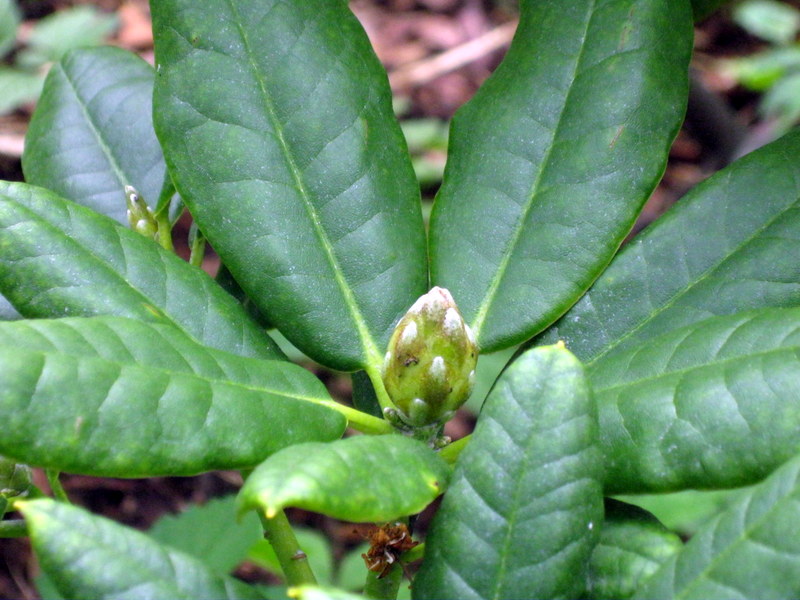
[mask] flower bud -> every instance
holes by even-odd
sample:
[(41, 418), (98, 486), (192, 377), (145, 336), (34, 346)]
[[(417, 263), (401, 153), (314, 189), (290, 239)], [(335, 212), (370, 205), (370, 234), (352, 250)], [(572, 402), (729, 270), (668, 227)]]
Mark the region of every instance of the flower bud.
[(400, 419), (412, 428), (447, 421), (468, 398), (472, 391), (478, 352), (472, 332), (463, 319), (449, 291), (443, 288), (435, 287), (418, 299), (396, 326), (389, 343), (383, 366), (383, 382), (392, 401), (398, 409)]
[(125, 186), (126, 201), (127, 209), (127, 215), (131, 228), (141, 234), (151, 239), (155, 239), (158, 232), (158, 223), (153, 213), (135, 189), (131, 186)]
[(9, 498), (26, 495), (31, 487), (32, 483), (31, 469), (26, 465), (18, 463), (11, 459), (0, 456), (0, 497)]

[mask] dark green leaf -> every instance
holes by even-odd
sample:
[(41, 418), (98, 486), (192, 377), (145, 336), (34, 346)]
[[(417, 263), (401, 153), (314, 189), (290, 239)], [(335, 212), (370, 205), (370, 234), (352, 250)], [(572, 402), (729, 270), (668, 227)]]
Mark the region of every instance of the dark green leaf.
[(446, 488), (450, 469), (440, 457), (421, 442), (399, 435), (351, 437), (331, 443), (311, 443), (296, 445), (274, 454), (254, 471), (247, 480), (239, 495), (239, 512), (257, 508), (266, 511), (268, 518), (287, 506), (297, 507), (354, 522), (388, 521), (420, 512)]
[(154, 72), (151, 66), (134, 54), (114, 47), (74, 50), (49, 71), (42, 94), (29, 126), (22, 160), (26, 181), (31, 184), (47, 188), (62, 196), (127, 224), (124, 185), (133, 185), (152, 208), (156, 206), (167, 169), (152, 124), (152, 96)]
[(16, 320), (22, 318), (20, 314), (19, 314), (5, 297), (0, 296), (0, 320), (5, 321), (12, 320)]
[(59, 592), (69, 598), (128, 599), (163, 599), (167, 600), (209, 598), (259, 598), (257, 592), (239, 581), (214, 574), (196, 559), (160, 545), (141, 533), (100, 517), (92, 515), (79, 508), (47, 499), (25, 502), (20, 508), (30, 528), (32, 541), (41, 567), (55, 583)]
[(459, 110), (452, 123), (449, 158), (442, 187), (437, 196), (431, 220), (431, 282), (450, 290), (484, 351), (492, 351), (522, 342), (549, 325), (580, 297), (613, 256), (663, 172), (671, 143), (683, 119), (688, 89), (687, 67), (692, 45), (691, 16), (687, 0), (656, 2), (579, 0), (566, 3), (521, 1), (521, 20), (515, 39), (503, 63), (466, 106)]
[(605, 518), (599, 541), (591, 556), (589, 597), (595, 600), (620, 600), (631, 597), (646, 579), (655, 573), (664, 562), (682, 548), (682, 542), (677, 535), (669, 531), (650, 514), (636, 507), (612, 500), (607, 500)]
[(740, 486), (758, 481), (800, 450), (800, 407), (795, 400), (800, 396), (800, 309), (764, 309), (710, 319), (658, 337), (640, 346), (606, 356), (589, 371), (599, 409), (601, 441), (606, 460), (607, 493), (663, 492), (692, 488), (708, 489)]
[(393, 116), (386, 76), (357, 20), (342, 1), (163, 0), (152, 4), (158, 73), (154, 98), (156, 127), (175, 184), (208, 239), (246, 292), (293, 343), (316, 361), (343, 370), (380, 366), (385, 345), (395, 323), (427, 288), (425, 240), (417, 185), (401, 132)]
[(661, 599), (743, 599), (758, 598), (763, 600), (782, 599), (790, 600), (800, 597), (800, 458), (794, 458), (779, 469), (764, 482), (743, 494), (729, 509), (715, 518), (687, 543), (683, 551), (673, 557), (637, 592), (636, 597), (650, 600)]
[(582, 361), (596, 361), (611, 351), (641, 344), (658, 335), (707, 318), (765, 306), (800, 306), (800, 161), (800, 134), (799, 130), (743, 158), (694, 189), (669, 212), (624, 248), (587, 294), (536, 343), (549, 343), (561, 338)]
[(595, 410), (581, 364), (561, 346), (537, 348), (524, 354), (505, 371), (487, 399), (471, 441), (459, 456), (449, 487), (427, 538), (425, 558), (412, 589), (415, 598), (534, 598), (577, 597), (585, 593), (587, 567), (603, 518), (602, 487), (603, 466), (599, 449)]
[(346, 424), (344, 417), (329, 406), (334, 404), (321, 382), (303, 368), (284, 361), (266, 361), (240, 357), (201, 346), (171, 325), (147, 323), (115, 317), (0, 322), (0, 373), (4, 373), (0, 397), (0, 414), (4, 414), (4, 427), (0, 442), (0, 453), (40, 466), (76, 473), (125, 477), (193, 474), (209, 470), (251, 467), (278, 449), (311, 440), (325, 441), (340, 438)]
[(262, 539), (263, 532), (256, 514), (247, 515), (237, 523), (234, 519), (235, 513), (235, 495), (230, 495), (223, 498), (212, 499), (202, 505), (193, 505), (177, 515), (167, 515), (160, 518), (148, 532), (149, 536), (157, 542), (194, 557), (205, 565), (211, 571), (220, 575), (230, 573), (247, 555), (251, 547)]
[(169, 320), (206, 345), (239, 354), (268, 358), (278, 358), (284, 356), (266, 333), (250, 319), (241, 306), (200, 269), (189, 265), (150, 240), (86, 208), (60, 198), (51, 192), (23, 184), (0, 182), (0, 290), (26, 318), (73, 316), (116, 315), (146, 320), (155, 318)]
[(365, 371), (356, 371), (351, 375), (352, 383), (352, 403), (355, 408), (363, 412), (382, 418), (383, 414), (377, 399), (373, 385)]

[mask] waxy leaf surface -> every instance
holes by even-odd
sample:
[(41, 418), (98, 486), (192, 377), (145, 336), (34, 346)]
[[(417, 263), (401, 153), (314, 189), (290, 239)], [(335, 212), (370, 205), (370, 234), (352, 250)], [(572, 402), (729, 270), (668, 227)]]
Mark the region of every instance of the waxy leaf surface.
[(692, 20), (688, 0), (665, 2), (638, 2), (634, 0), (547, 2), (521, 1), (521, 21), (505, 60), (466, 106), (459, 110), (452, 122), (448, 163), (431, 219), (431, 283), (450, 289), (482, 350), (491, 351), (521, 343), (553, 322), (578, 299), (610, 261), (663, 172), (668, 151), (683, 118), (687, 93), (687, 67), (692, 45)]
[(581, 365), (569, 352), (558, 346), (538, 348), (523, 355), (505, 371), (486, 400), (472, 438), (459, 457), (449, 487), (427, 537), (425, 559), (411, 589), (415, 598), (490, 598), (494, 599), (578, 597), (585, 593), (588, 562), (603, 520), (602, 482), (603, 466), (599, 450), (596, 412)]
[(159, 544), (144, 534), (101, 517), (89, 514), (81, 508), (47, 499), (25, 502), (21, 509), (29, 527), (32, 542), (41, 567), (65, 598), (117, 599), (194, 600), (201, 598), (232, 599), (256, 599), (261, 597), (256, 590), (233, 578), (218, 576), (194, 558)]
[(344, 431), (346, 419), (328, 405), (334, 404), (321, 382), (303, 368), (285, 361), (248, 359), (202, 346), (171, 325), (149, 323), (116, 317), (0, 322), (0, 370), (3, 374), (0, 402), (5, 428), (0, 440), (0, 453), (35, 465), (70, 472), (102, 476), (131, 477), (167, 475), (189, 475), (210, 470), (252, 467), (280, 448), (305, 441), (338, 439)]
[(73, 316), (114, 315), (149, 320), (170, 321), (206, 345), (242, 355), (267, 358), (281, 358), (283, 354), (272, 340), (246, 313), (242, 306), (226, 293), (206, 274), (142, 236), (89, 209), (63, 199), (46, 190), (24, 184), (0, 182), (0, 290), (23, 316), (30, 318)]
[(114, 47), (101, 47), (73, 51), (50, 69), (28, 130), (22, 159), (26, 182), (47, 188), (66, 198), (89, 207), (127, 225), (124, 185), (133, 185), (152, 208), (156, 206), (166, 173), (166, 165), (152, 125), (152, 98), (154, 69), (135, 54)]
[(800, 451), (800, 341), (800, 309), (777, 309), (771, 308), (709, 319), (664, 335), (628, 350), (615, 353), (595, 363), (589, 371), (599, 412), (601, 442), (606, 461), (608, 493), (635, 493), (736, 487), (756, 482)]
[(673, 555), (680, 551), (683, 545), (679, 536), (671, 532), (654, 517), (640, 508), (608, 499), (606, 503), (605, 518), (598, 543), (593, 550), (591, 558), (588, 597), (594, 600), (622, 600), (628, 598)]
[(658, 335), (707, 318), (762, 307), (788, 307), (800, 305), (800, 160), (800, 135), (800, 131), (791, 133), (741, 159), (695, 188), (672, 209), (625, 247), (584, 297), (536, 342), (547, 343), (560, 339), (583, 361), (596, 361), (606, 354), (642, 343)]
[(273, 455), (256, 469), (247, 480), (239, 495), (239, 512), (255, 508), (264, 510), (268, 517), (285, 507), (298, 507), (352, 522), (384, 522), (420, 512), (446, 488), (450, 468), (435, 452), (422, 443), (400, 435), (391, 434), (378, 436), (357, 436), (330, 443), (310, 443), (293, 446)]
[(155, 124), (174, 183), (199, 225), (245, 292), (292, 343), (314, 360), (338, 369), (377, 368), (394, 324), (427, 286), (425, 239), (417, 184), (401, 132), (393, 115), (387, 78), (359, 23), (342, 0), (206, 0), (163, 0), (152, 4), (156, 49)]
[(722, 600), (759, 598), (765, 600), (789, 600), (800, 597), (800, 458), (793, 458), (761, 484), (747, 491), (728, 509), (713, 519), (690, 540), (682, 551), (674, 556), (636, 593), (635, 597), (649, 600), (668, 599)]

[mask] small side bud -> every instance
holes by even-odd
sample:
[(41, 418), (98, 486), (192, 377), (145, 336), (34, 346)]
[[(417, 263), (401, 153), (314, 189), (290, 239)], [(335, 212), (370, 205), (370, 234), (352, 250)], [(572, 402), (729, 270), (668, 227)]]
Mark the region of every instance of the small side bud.
[(125, 190), (127, 210), (127, 215), (131, 228), (141, 234), (151, 239), (156, 239), (158, 232), (158, 223), (153, 213), (135, 189), (131, 186), (125, 186)]
[(468, 398), (472, 391), (478, 352), (472, 333), (464, 321), (449, 291), (443, 288), (435, 287), (415, 302), (396, 327), (390, 340), (383, 367), (383, 381), (389, 395), (398, 410), (398, 416), (408, 427), (421, 427), (446, 421)]
[(27, 495), (32, 485), (32, 480), (31, 469), (26, 465), (14, 461), (5, 457), (0, 456), (0, 497), (8, 499)]

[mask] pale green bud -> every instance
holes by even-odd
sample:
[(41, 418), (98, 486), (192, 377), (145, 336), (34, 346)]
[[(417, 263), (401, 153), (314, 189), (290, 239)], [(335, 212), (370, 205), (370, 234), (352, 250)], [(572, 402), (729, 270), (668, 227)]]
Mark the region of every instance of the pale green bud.
[(463, 319), (449, 291), (439, 287), (435, 287), (418, 299), (396, 326), (389, 343), (382, 370), (384, 385), (403, 422), (413, 428), (447, 421), (469, 397), (473, 389), (478, 351), (473, 334)]
[(157, 237), (158, 229), (158, 223), (153, 213), (135, 189), (131, 186), (125, 186), (126, 201), (127, 209), (127, 215), (131, 228), (147, 238), (154, 239)]
[(18, 463), (11, 459), (0, 456), (0, 497), (9, 498), (28, 495), (27, 494), (32, 484), (31, 468), (26, 465)]

